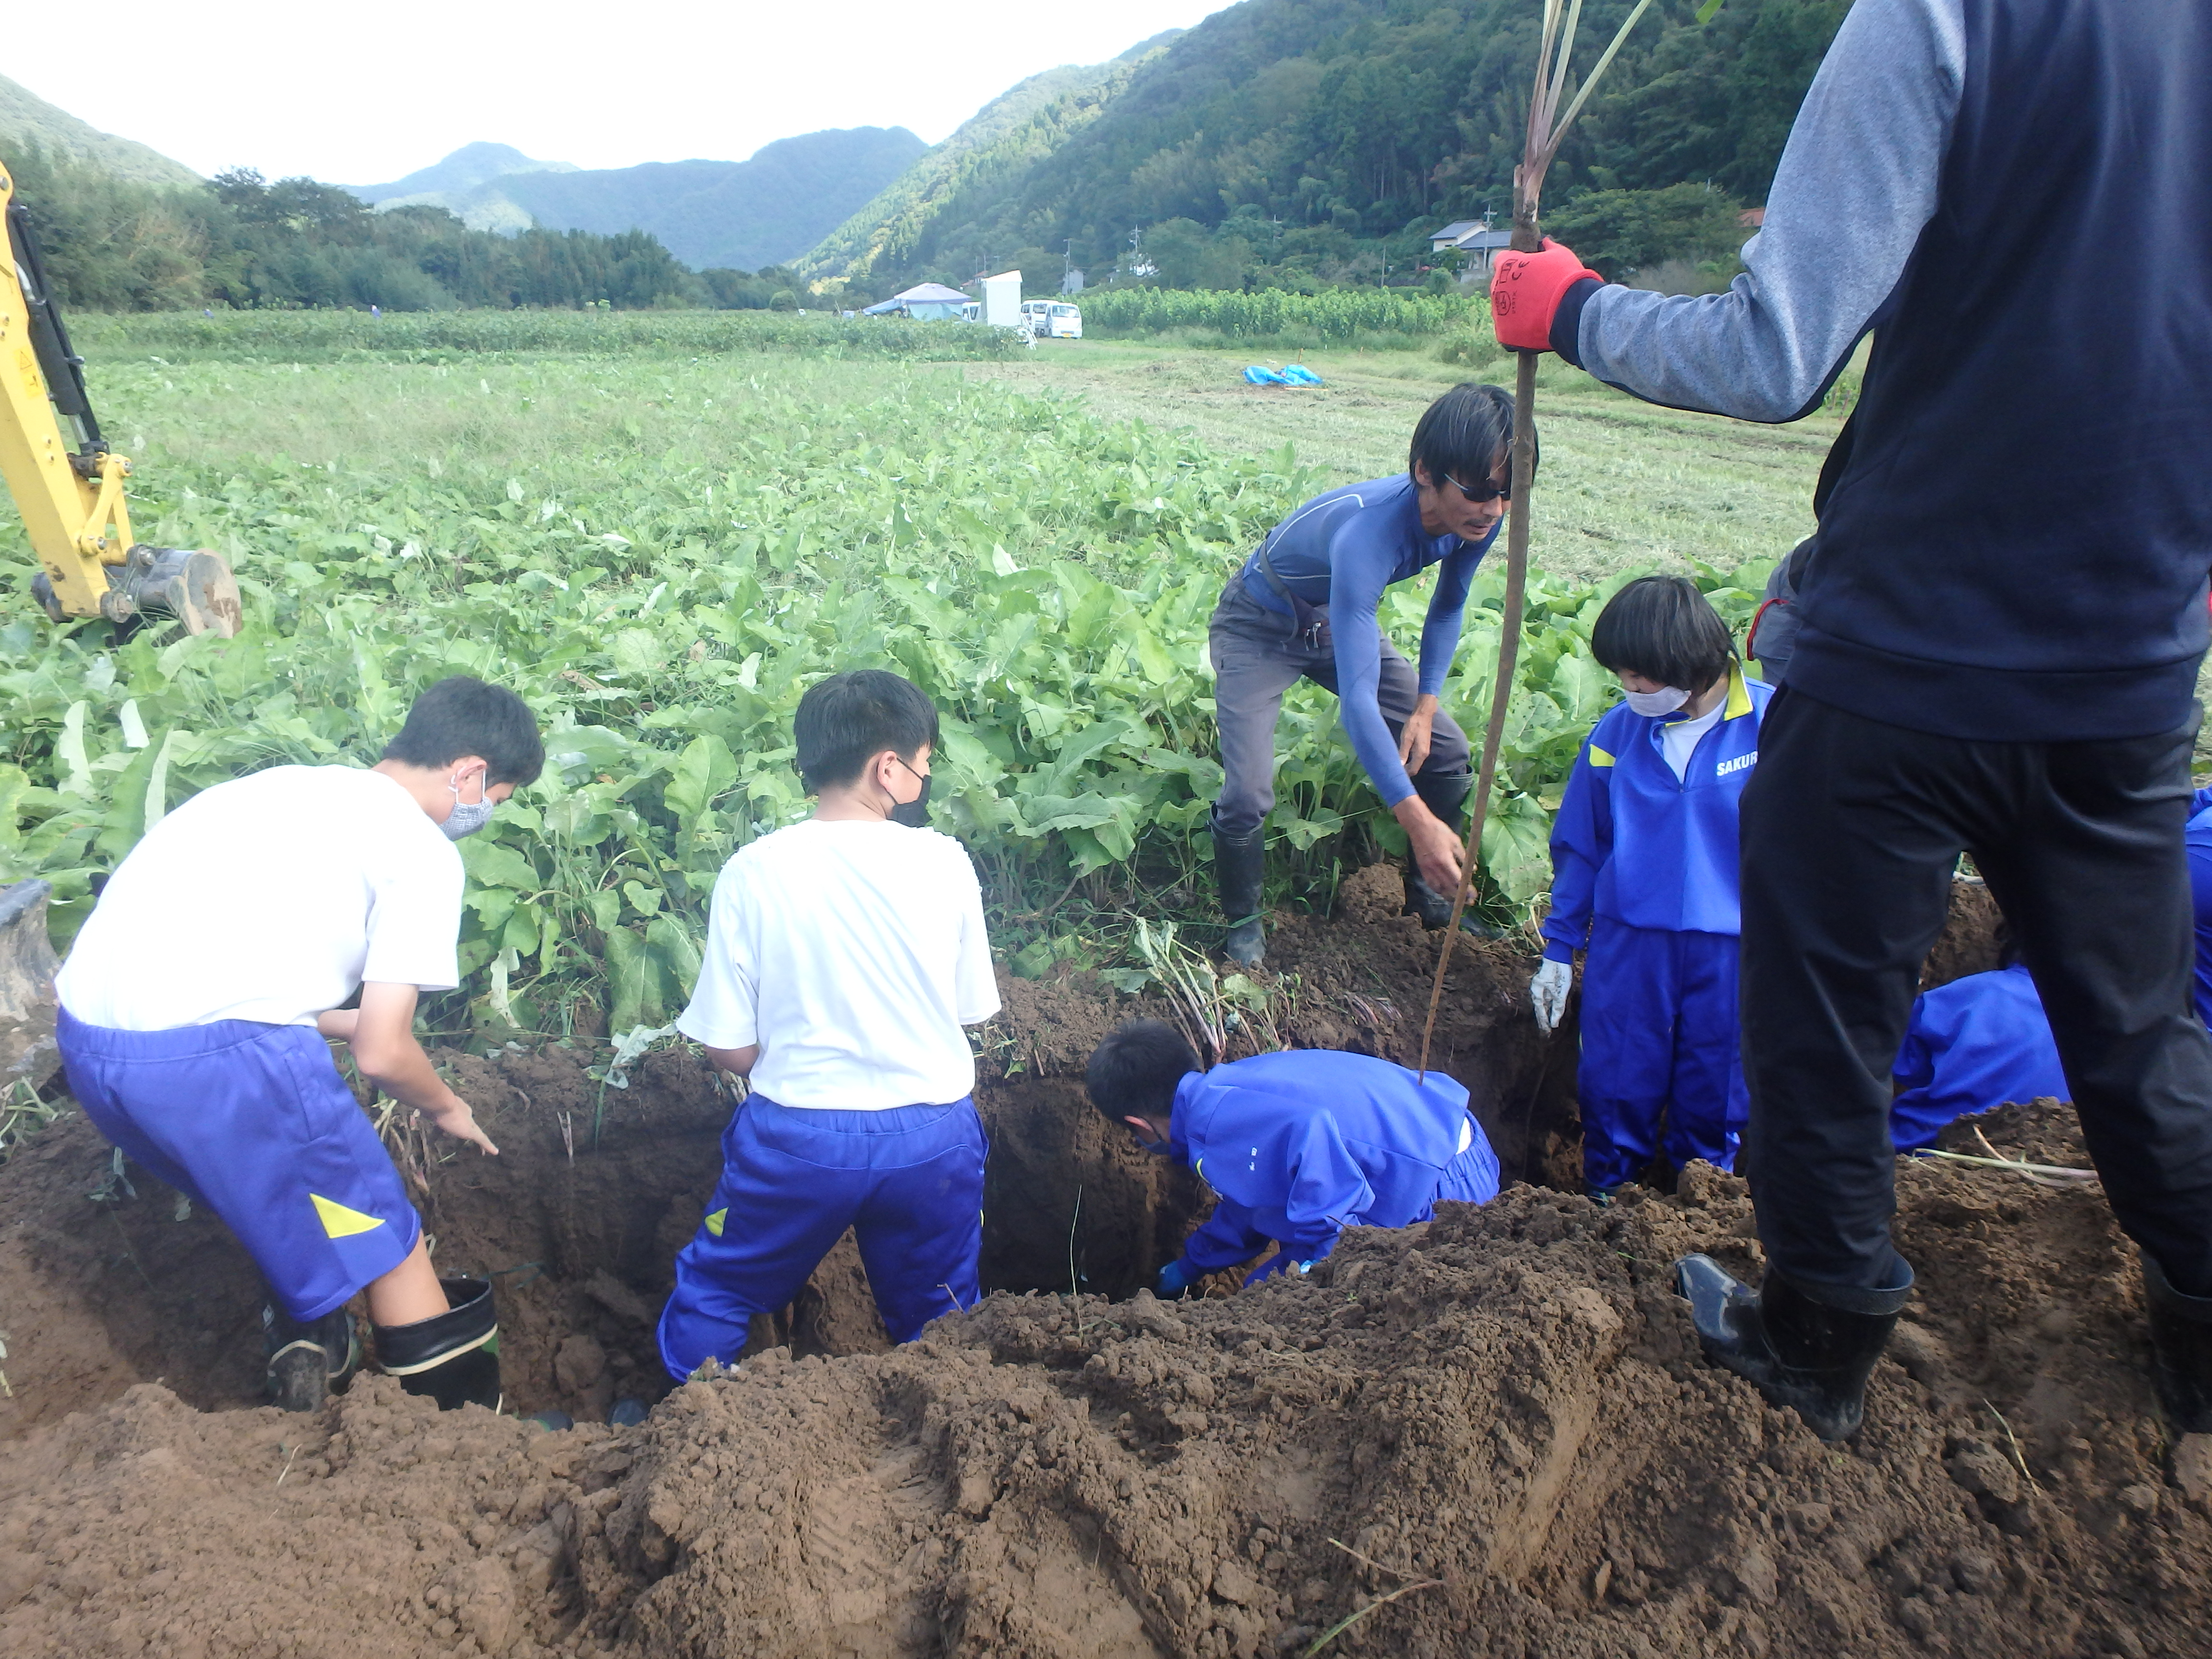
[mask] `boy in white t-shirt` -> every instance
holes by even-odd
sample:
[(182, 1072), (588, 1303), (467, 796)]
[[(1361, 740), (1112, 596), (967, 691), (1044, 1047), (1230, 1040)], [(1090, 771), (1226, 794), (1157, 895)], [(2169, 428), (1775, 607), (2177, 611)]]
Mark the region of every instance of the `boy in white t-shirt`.
[[(496, 1153), (467, 1106), (437, 1075), (412, 1032), (418, 993), (454, 988), (465, 870), (453, 842), (483, 826), (495, 805), (539, 775), (544, 749), (528, 708), (509, 691), (457, 676), (426, 690), (375, 767), (277, 767), (203, 791), (159, 821), (110, 878), (57, 977), (58, 1039), (72, 1092), (104, 1136), (143, 1167), (222, 1218), (252, 1256), (272, 1294), (264, 1316), (271, 1395), (287, 1409), (313, 1409), (359, 1359), (346, 1304), (364, 1287), (380, 1361), (409, 1391), (434, 1396), (443, 1407), (499, 1402), (496, 1324), (489, 1281), (439, 1278), (392, 1161), (334, 1066), (326, 1038), (347, 1040), (361, 1073), (453, 1135)], [(220, 895), (216, 923), (195, 895)]]
[(678, 1029), (702, 1043), (716, 1067), (749, 1079), (752, 1088), (723, 1137), (724, 1170), (699, 1232), (677, 1259), (675, 1287), (658, 1327), (663, 1363), (679, 1382), (708, 1360), (733, 1363), (746, 1341), (750, 1316), (787, 1305), (848, 1226), (854, 1230), (870, 1285), (893, 1341), (911, 1341), (933, 1317), (977, 1302), (985, 1137), (971, 1097), (975, 1064), (963, 1027), (988, 1019), (1000, 1007), (975, 866), (958, 842), (926, 828), (930, 757), (939, 733), (938, 713), (915, 686), (892, 672), (863, 670), (836, 675), (807, 690), (794, 719), (799, 770), (820, 804), (812, 817), (739, 848), (716, 880), (702, 968)]

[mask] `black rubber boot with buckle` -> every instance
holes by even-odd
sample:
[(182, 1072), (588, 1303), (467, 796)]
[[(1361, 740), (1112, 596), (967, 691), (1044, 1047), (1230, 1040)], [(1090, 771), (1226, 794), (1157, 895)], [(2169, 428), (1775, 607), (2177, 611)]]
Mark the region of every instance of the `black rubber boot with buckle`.
[(2155, 1260), (2145, 1252), (2141, 1257), (2153, 1350), (2153, 1381), (2159, 1402), (2173, 1429), (2180, 1434), (2212, 1433), (2212, 1297), (2191, 1297), (2175, 1290)]
[(1242, 967), (1257, 967), (1264, 958), (1264, 933), (1261, 914), (1264, 866), (1264, 825), (1245, 836), (1230, 836), (1215, 828), (1212, 832), (1217, 882), (1221, 907), (1230, 924), (1224, 945), (1224, 955)]
[(386, 1373), (398, 1377), (405, 1392), (434, 1398), (442, 1411), (475, 1403), (496, 1412), (502, 1398), (498, 1354), (498, 1328), (491, 1283), (487, 1280), (465, 1278), (440, 1278), (450, 1305), (447, 1313), (404, 1325), (374, 1327), (378, 1363)]
[(362, 1351), (350, 1315), (343, 1306), (311, 1322), (295, 1321), (270, 1303), (261, 1310), (267, 1386), (271, 1401), (286, 1411), (306, 1412), (319, 1409), (330, 1395), (342, 1389), (358, 1369)]
[(1707, 1255), (1692, 1255), (1677, 1262), (1677, 1290), (1690, 1304), (1693, 1323), (1708, 1360), (1752, 1382), (1771, 1402), (1796, 1411), (1823, 1441), (1841, 1442), (1855, 1434), (1862, 1422), (1864, 1386), (1912, 1289), (1909, 1267), (1905, 1285), (1888, 1291), (1829, 1291), (1838, 1301), (1817, 1300), (1769, 1266), (1759, 1291), (1753, 1291)]

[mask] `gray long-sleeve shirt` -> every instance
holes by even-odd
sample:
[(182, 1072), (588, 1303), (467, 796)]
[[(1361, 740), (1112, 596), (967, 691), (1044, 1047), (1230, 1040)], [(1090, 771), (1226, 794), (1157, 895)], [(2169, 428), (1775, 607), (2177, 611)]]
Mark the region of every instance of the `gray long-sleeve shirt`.
[(1923, 228), (1936, 210), (1940, 175), (1969, 68), (1961, 0), (1856, 0), (1811, 87), (1778, 166), (1761, 232), (1743, 250), (1745, 270), (1725, 295), (1677, 297), (1610, 285), (1592, 293), (1580, 313), (1577, 353), (1588, 373), (1651, 402), (1771, 423), (1795, 420), (1814, 409), (1896, 289)]

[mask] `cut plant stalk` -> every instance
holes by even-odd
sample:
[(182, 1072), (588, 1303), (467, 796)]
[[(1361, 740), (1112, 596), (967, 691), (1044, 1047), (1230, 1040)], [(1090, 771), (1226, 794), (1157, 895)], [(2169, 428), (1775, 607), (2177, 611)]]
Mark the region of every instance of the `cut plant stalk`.
[[(1534, 409), (1538, 351), (1518, 350), (1510, 455), (1511, 504), (1507, 534), (1507, 574), (1491, 708), (1472, 803), (1462, 875), (1440, 949), (1422, 1039), (1419, 1073), (1424, 1082), (1450, 956), (1475, 875), (1517, 663), (1524, 614), (1534, 453)], [(1651, 0), (1639, 0), (1561, 113), (1583, 0), (1544, 0), (1543, 23), (1528, 115), (1523, 160), (1516, 168), (1511, 248), (1531, 254), (1542, 248), (1539, 210), (1542, 180), (1566, 132)]]

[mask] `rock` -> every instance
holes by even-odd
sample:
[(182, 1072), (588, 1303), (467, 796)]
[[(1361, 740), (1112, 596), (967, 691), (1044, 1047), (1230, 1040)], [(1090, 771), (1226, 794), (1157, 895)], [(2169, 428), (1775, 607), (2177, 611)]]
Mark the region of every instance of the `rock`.
[(1601, 1335), (1613, 1335), (1623, 1328), (1623, 1321), (1601, 1291), (1591, 1285), (1574, 1285), (1560, 1295), (1560, 1304), (1572, 1317)]
[(1243, 1567), (1231, 1561), (1224, 1561), (1213, 1572), (1211, 1587), (1213, 1595), (1222, 1600), (1241, 1607), (1252, 1607), (1261, 1599), (1261, 1592), (1258, 1583)]
[(1917, 1382), (1932, 1388), (1948, 1366), (1948, 1350), (1940, 1338), (1924, 1327), (1901, 1320), (1893, 1330), (1887, 1349), (1887, 1357), (1896, 1361)]
[(2212, 1501), (2212, 1435), (2196, 1433), (2183, 1435), (2176, 1443), (2172, 1454), (2173, 1474), (2185, 1498), (2191, 1504), (2202, 1506)]
[(1742, 1597), (1759, 1607), (1771, 1607), (1778, 1593), (1778, 1571), (1773, 1559), (1762, 1546), (1753, 1543), (1746, 1547), (1732, 1569)]
[(2002, 1453), (1982, 1440), (1965, 1440), (1946, 1462), (1946, 1468), (1955, 1482), (1968, 1492), (2008, 1505), (2018, 1502), (2022, 1485), (2018, 1469)]
[(0, 888), (0, 1087), (24, 1079), (42, 1083), (60, 1063), (55, 1034), (56, 1008), (52, 982), (58, 966), (48, 936), (46, 914), (52, 885), (33, 878)]
[(515, 1589), (512, 1576), (498, 1559), (487, 1558), (449, 1570), (442, 1581), (453, 1598), (453, 1616), (460, 1630), (472, 1637), (486, 1655), (502, 1653), (514, 1636), (517, 1624)]
[(566, 1338), (556, 1352), (554, 1362), (556, 1379), (564, 1394), (574, 1395), (584, 1393), (605, 1374), (607, 1364), (605, 1353), (595, 1339), (580, 1334)]

